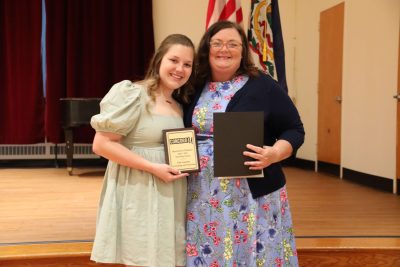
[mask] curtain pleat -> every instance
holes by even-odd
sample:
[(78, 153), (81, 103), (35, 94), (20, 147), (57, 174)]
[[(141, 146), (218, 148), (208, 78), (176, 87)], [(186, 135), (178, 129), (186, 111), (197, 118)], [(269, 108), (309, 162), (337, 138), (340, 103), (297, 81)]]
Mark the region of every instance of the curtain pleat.
[[(64, 142), (62, 130), (60, 123), (61, 112), (59, 98), (76, 97), (88, 98), (97, 97), (102, 98), (108, 91), (113, 84), (124, 79), (136, 80), (142, 79), (149, 60), (154, 51), (154, 44), (152, 14), (152, 1), (112, 0), (46, 0), (47, 26), (46, 40), (47, 56), (46, 133), (48, 141), (56, 143)], [(88, 127), (74, 130), (74, 142), (91, 143), (95, 132)]]
[(44, 103), (42, 83), (41, 56), (41, 0), (0, 0), (0, 122), (0, 144), (28, 144), (44, 142), (45, 138), (44, 125)]

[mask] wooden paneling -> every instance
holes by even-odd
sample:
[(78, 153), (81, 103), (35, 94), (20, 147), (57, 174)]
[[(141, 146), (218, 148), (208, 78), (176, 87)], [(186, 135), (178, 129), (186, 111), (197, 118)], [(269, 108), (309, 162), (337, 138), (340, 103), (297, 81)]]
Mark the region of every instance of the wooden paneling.
[[(334, 266), (353, 267), (362, 267), (369, 266), (373, 267), (386, 266), (400, 266), (400, 239), (391, 239), (385, 238), (372, 240), (338, 238), (321, 239), (311, 238), (305, 239), (301, 238), (297, 240), (298, 254), (300, 266), (323, 266), (330, 267)], [(107, 266), (118, 267), (124, 265), (111, 264), (97, 264), (89, 260), (92, 243), (67, 243), (65, 244), (51, 244), (29, 245), (9, 246), (0, 250), (0, 266), (15, 267), (48, 267), (97, 266)]]
[(400, 250), (390, 250), (368, 249), (349, 249), (345, 250), (335, 249), (330, 250), (314, 250), (302, 251), (299, 254), (299, 262), (300, 266), (337, 267), (389, 267), (400, 266)]

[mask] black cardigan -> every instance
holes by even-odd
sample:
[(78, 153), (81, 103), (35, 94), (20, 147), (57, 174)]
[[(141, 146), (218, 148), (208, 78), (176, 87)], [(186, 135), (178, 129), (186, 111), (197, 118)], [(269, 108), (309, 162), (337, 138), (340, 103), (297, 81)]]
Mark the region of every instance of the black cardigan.
[[(296, 153), (297, 149), (303, 144), (305, 134), (302, 121), (296, 108), (287, 93), (280, 87), (276, 81), (266, 74), (260, 73), (259, 77), (251, 77), (248, 81), (234, 96), (228, 104), (225, 112), (264, 111), (264, 145), (271, 146), (279, 139), (287, 140), (293, 147), (293, 157)], [(273, 192), (284, 186), (286, 183), (285, 177), (280, 163), (274, 163), (264, 169), (264, 178), (249, 178), (248, 182), (253, 199)], [(198, 88), (190, 105), (185, 107), (184, 117), (185, 127), (192, 127), (192, 117), (193, 111), (203, 88)]]

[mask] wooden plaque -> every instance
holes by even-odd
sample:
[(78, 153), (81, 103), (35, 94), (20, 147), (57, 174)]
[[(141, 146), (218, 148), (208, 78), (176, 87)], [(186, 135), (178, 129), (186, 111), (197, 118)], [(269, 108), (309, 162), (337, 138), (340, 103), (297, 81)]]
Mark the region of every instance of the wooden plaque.
[(173, 129), (163, 130), (163, 134), (165, 153), (166, 163), (173, 167), (178, 169), (182, 172), (190, 173), (191, 172), (198, 172), (200, 168), (196, 136), (194, 128), (180, 128), (178, 129)]

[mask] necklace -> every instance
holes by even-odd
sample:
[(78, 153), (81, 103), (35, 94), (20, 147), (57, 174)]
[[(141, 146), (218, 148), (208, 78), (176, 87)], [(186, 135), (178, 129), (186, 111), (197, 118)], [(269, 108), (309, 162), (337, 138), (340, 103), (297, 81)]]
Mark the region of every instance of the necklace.
[(164, 93), (163, 90), (160, 90), (158, 95), (158, 99), (159, 97), (162, 102), (163, 100), (167, 103), (171, 105), (173, 104), (173, 99), (171, 94), (168, 95), (172, 98), (171, 100), (166, 97), (167, 94)]

